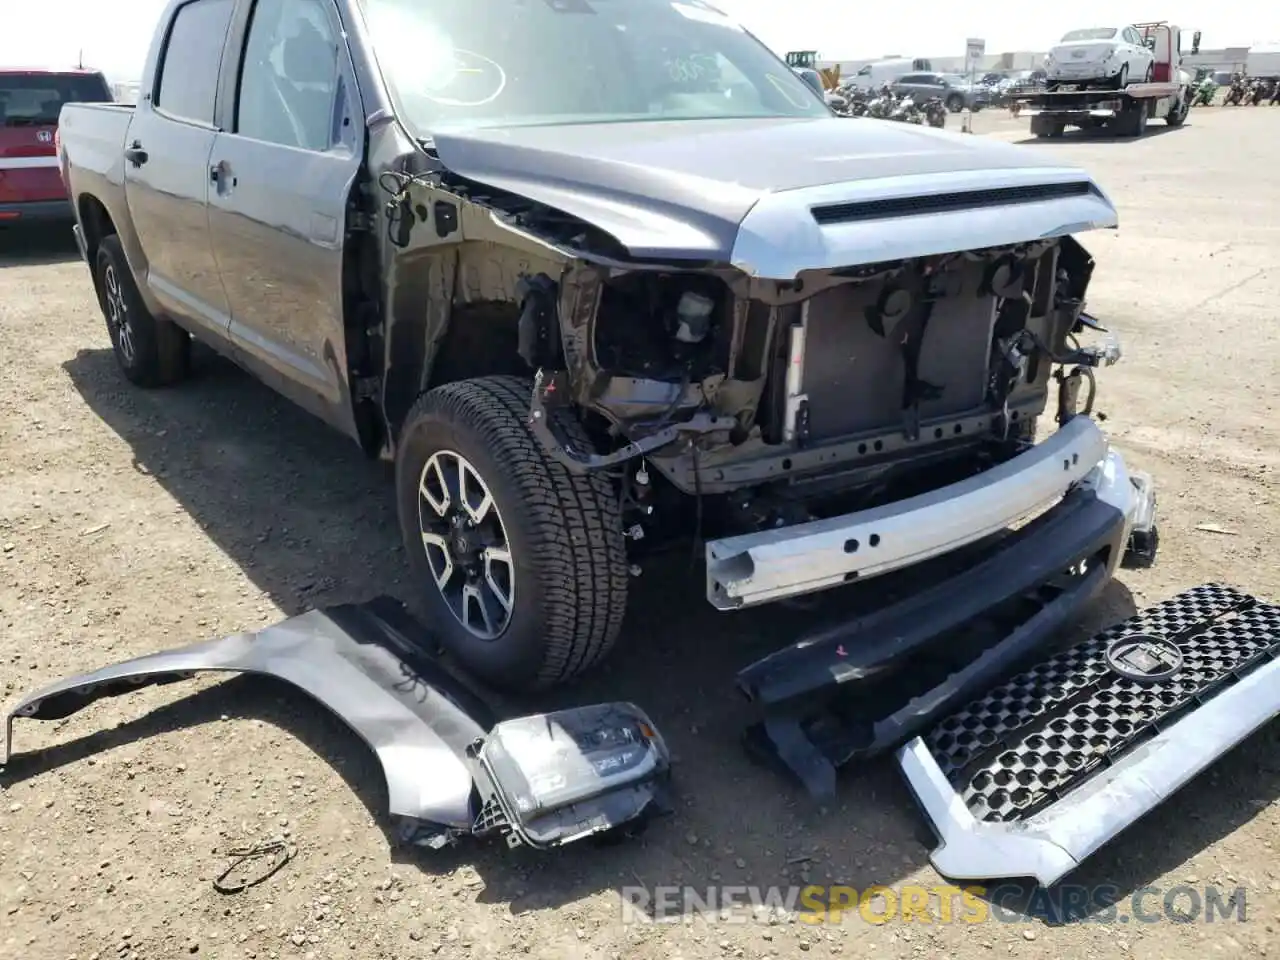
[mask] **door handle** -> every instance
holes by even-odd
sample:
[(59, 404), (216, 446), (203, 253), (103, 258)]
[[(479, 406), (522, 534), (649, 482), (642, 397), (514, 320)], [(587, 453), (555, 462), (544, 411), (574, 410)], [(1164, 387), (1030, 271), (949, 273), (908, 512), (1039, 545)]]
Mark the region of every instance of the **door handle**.
[(210, 166), (209, 171), (210, 183), (217, 186), (219, 194), (227, 194), (237, 184), (237, 178), (232, 174), (229, 164), (224, 160)]
[(138, 167), (146, 163), (148, 159), (148, 153), (142, 146), (140, 142), (135, 140), (124, 152), (125, 157), (133, 166)]

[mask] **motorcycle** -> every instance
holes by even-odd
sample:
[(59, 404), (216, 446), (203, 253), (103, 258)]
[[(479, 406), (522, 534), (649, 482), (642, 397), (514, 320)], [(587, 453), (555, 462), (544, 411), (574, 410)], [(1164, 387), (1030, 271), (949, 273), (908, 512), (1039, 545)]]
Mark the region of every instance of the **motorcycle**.
[(948, 112), (941, 97), (934, 96), (925, 102), (924, 107), (925, 119), (929, 126), (937, 128), (945, 127), (947, 114)]
[(838, 91), (844, 101), (842, 115), (848, 117), (861, 117), (867, 115), (868, 96), (866, 91), (851, 86), (842, 88)]
[(1250, 86), (1247, 96), (1247, 101), (1249, 105), (1259, 105), (1269, 91), (1267, 83), (1262, 80), (1254, 80)]
[(895, 105), (895, 99), (891, 93), (880, 93), (868, 102), (866, 116), (878, 119), (887, 119)]
[(914, 97), (909, 94), (898, 101), (893, 107), (889, 115), (889, 119), (900, 122), (920, 124), (923, 120), (922, 112), (915, 102)]
[(1234, 77), (1224, 100), (1224, 105), (1236, 106), (1241, 104), (1246, 94), (1246, 85), (1243, 77)]
[(1280, 81), (1277, 81), (1274, 85), (1269, 103), (1270, 105), (1274, 105), (1280, 102)]
[(1207, 77), (1196, 87), (1192, 104), (1194, 106), (1208, 106), (1212, 105), (1218, 86), (1211, 77)]

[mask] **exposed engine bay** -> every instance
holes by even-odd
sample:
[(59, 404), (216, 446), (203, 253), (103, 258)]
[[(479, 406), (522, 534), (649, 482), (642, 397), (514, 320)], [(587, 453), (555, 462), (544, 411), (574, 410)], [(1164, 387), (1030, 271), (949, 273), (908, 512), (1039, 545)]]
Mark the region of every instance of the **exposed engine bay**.
[[(884, 503), (969, 476), (1016, 456), (1034, 437), (1036, 419), (1051, 406), (1059, 424), (1093, 409), (1095, 367), (1118, 359), (1117, 346), (1081, 346), (1078, 334), (1103, 328), (1083, 311), (1094, 260), (1072, 236), (840, 268), (802, 271), (793, 281), (752, 277), (727, 264), (638, 262), (609, 235), (572, 216), (518, 196), (445, 173), (426, 181), (402, 177), (387, 187), (403, 253), (400, 269), (436, 251), (425, 246), (483, 213), (486, 236), (499, 227), (511, 253), (486, 242), (455, 247), (454, 309), (511, 296), (519, 306), (511, 339), (526, 371), (537, 371), (530, 423), (550, 454), (573, 472), (606, 471), (619, 480), (631, 547), (790, 524)], [(569, 411), (586, 426), (593, 448), (581, 449), (551, 427), (553, 412)], [(833, 207), (816, 209), (813, 216), (836, 223), (849, 212)], [(1080, 184), (1064, 184), (1060, 194), (1079, 193)]]

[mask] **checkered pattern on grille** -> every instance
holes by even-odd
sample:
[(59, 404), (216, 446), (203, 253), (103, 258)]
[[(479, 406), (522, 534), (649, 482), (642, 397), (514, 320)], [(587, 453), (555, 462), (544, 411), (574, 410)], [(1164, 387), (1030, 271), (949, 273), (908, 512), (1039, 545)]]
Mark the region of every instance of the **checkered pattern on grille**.
[[(1079, 784), (1090, 773), (1194, 703), (1212, 696), (1241, 673), (1280, 653), (1280, 607), (1260, 602), (1225, 585), (1209, 584), (1182, 593), (1051, 657), (996, 687), (940, 723), (924, 738), (937, 762), (977, 818), (997, 822), (1022, 820)], [(1183, 656), (1182, 668), (1165, 680), (1137, 683), (1110, 670), (1105, 654), (1113, 641), (1134, 634), (1149, 634), (1177, 642)]]

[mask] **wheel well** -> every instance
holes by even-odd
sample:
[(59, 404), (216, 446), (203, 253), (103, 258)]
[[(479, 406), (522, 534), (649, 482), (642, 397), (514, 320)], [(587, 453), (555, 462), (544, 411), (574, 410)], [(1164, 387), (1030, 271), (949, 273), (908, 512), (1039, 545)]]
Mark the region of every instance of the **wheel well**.
[(386, 416), (394, 435), (398, 435), (406, 413), (422, 392), (450, 383), (487, 376), (509, 375), (527, 377), (531, 371), (518, 353), (518, 323), (521, 310), (519, 303), (511, 301), (477, 301), (453, 306), (443, 334), (433, 343), (425, 342), (426, 330), (422, 326), (413, 332), (422, 335), (420, 360), (415, 369), (403, 366), (388, 373), (390, 381), (385, 396)]
[(118, 232), (104, 205), (94, 196), (86, 194), (79, 197), (78, 210), (82, 227), (88, 260), (91, 264), (96, 257), (98, 246), (102, 239)]
[(452, 382), (484, 376), (501, 375), (528, 375), (528, 367), (518, 354), (518, 326), (520, 307), (516, 302), (487, 301), (455, 307), (443, 336), (436, 347), (427, 384), (428, 389)]

